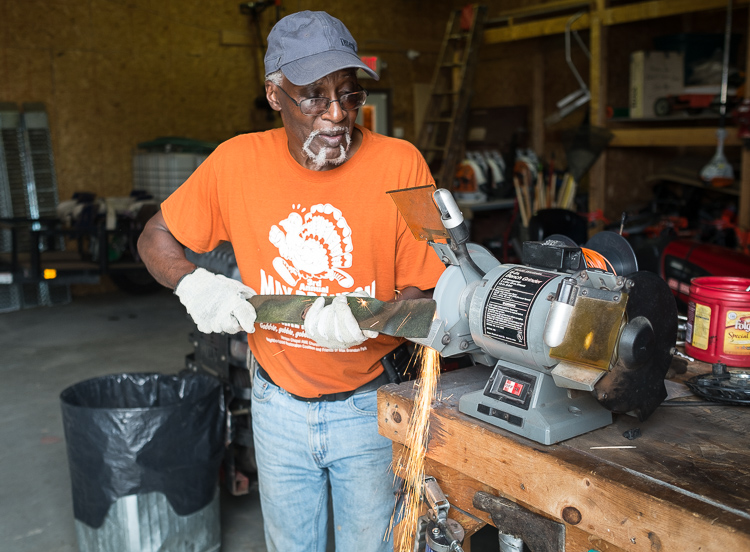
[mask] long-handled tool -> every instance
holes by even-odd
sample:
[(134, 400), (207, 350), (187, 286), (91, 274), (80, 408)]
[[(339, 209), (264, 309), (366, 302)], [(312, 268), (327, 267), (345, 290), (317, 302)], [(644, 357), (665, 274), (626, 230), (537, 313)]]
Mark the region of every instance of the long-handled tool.
[(590, 91), (577, 69), (572, 59), (571, 48), (571, 35), (577, 41), (587, 58), (590, 58), (590, 52), (580, 37), (577, 31), (571, 28), (574, 23), (587, 12), (581, 11), (570, 18), (567, 22), (565, 28), (565, 46), (566, 62), (579, 85), (579, 89), (572, 92), (557, 102), (558, 111), (547, 117), (544, 121), (546, 125), (551, 125), (560, 121), (575, 110), (590, 101), (591, 96)]
[(714, 187), (722, 187), (730, 185), (734, 182), (734, 171), (724, 154), (724, 141), (727, 135), (726, 122), (728, 77), (731, 31), (732, 7), (732, 0), (728, 0), (725, 30), (721, 88), (720, 99), (720, 120), (717, 135), (718, 142), (716, 152), (712, 159), (701, 171), (700, 175), (702, 180)]

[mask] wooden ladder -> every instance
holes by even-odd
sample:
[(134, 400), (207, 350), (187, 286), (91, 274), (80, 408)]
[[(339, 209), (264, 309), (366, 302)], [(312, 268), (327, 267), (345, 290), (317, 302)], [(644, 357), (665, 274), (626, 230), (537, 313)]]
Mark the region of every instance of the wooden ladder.
[(473, 83), (487, 10), (486, 6), (470, 5), (451, 13), (431, 86), (431, 92), (419, 134), (417, 146), (427, 162), (437, 186), (443, 188), (452, 188), (456, 166), (460, 160), (466, 128)]

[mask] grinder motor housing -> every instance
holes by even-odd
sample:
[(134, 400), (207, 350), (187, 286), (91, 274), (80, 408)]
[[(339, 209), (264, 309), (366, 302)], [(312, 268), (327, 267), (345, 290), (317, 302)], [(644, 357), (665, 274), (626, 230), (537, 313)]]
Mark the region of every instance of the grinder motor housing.
[[(612, 412), (628, 412), (644, 421), (667, 396), (664, 379), (670, 363), (677, 332), (677, 307), (668, 285), (655, 274), (637, 270), (637, 260), (627, 241), (615, 232), (600, 232), (582, 248), (564, 236), (552, 236), (543, 242), (525, 242), (523, 248), (523, 265), (502, 264), (483, 247), (468, 243), (468, 231), (455, 201), (447, 190), (434, 190), (433, 199), (448, 238), (441, 243), (433, 226), (427, 232), (431, 246), (447, 266), (434, 291), (436, 313), (428, 337), (410, 340), (436, 349), (444, 357), (470, 354), (475, 363), (493, 367), (485, 388), (460, 397), (459, 411), (544, 444), (555, 443), (607, 425), (612, 421)], [(593, 268), (587, 258), (592, 250), (606, 259), (606, 269)], [(425, 235), (425, 221), (420, 221), (422, 232), (417, 232), (405, 214), (414, 235)]]

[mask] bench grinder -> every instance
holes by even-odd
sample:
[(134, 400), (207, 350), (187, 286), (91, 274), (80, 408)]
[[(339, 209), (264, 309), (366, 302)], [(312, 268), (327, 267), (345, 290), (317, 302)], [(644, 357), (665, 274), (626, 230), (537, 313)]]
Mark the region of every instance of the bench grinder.
[(493, 367), (484, 388), (461, 396), (459, 402), (459, 411), (543, 444), (553, 444), (612, 423), (612, 412), (631, 413), (643, 422), (667, 396), (664, 379), (670, 364), (677, 331), (677, 307), (668, 285), (654, 273), (639, 271), (633, 250), (620, 234), (600, 231), (581, 248), (566, 236), (552, 236), (541, 242), (523, 243), (522, 264), (501, 264), (487, 249), (468, 242), (468, 229), (450, 192), (430, 186), (390, 192), (416, 239), (427, 240), (447, 267), (433, 292), (437, 310), (427, 337), (410, 340), (435, 349), (444, 357), (470, 355), (475, 363)]

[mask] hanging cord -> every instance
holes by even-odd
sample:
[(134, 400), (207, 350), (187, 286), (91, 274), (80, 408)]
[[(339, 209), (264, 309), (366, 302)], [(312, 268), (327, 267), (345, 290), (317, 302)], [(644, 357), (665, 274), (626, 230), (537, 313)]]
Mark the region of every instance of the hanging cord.
[(584, 256), (585, 263), (587, 268), (594, 268), (610, 272), (615, 275), (618, 275), (612, 264), (601, 254), (591, 249), (581, 248)]

